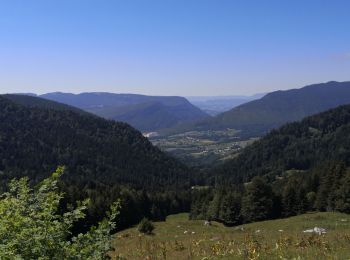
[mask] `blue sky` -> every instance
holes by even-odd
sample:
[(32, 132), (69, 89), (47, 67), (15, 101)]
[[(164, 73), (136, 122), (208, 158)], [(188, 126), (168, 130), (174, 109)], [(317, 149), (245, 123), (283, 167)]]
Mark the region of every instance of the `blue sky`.
[(326, 0), (281, 0), (277, 1), (261, 0), (230, 1), (222, 0), (172, 0), (155, 1), (151, 0), (98, 1), (82, 0), (42, 0), (1, 0), (0, 5), (0, 93), (27, 92), (42, 93), (56, 91), (72, 92), (97, 91), (106, 91), (120, 93), (137, 93), (157, 95), (241, 95), (300, 87), (308, 84), (335, 80), (350, 81), (350, 1)]

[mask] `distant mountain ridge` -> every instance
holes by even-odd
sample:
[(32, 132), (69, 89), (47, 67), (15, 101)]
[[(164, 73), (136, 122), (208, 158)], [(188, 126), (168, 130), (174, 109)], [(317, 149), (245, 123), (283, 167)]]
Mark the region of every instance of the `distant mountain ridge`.
[(264, 93), (261, 93), (250, 96), (190, 96), (186, 97), (192, 104), (200, 108), (200, 109), (213, 116), (215, 116), (223, 112), (225, 112), (231, 109), (240, 105), (260, 98), (264, 96), (266, 94)]
[(310, 85), (299, 89), (294, 89), (283, 91), (276, 91), (267, 94), (260, 99), (243, 104), (226, 112), (220, 114), (215, 117), (207, 119), (187, 125), (173, 131), (177, 132), (195, 130), (221, 130), (231, 128), (241, 130), (241, 135), (250, 136), (260, 136), (266, 133), (272, 129), (280, 126), (288, 122), (298, 121), (307, 116), (321, 112), (341, 105), (350, 104), (350, 82), (338, 82), (332, 81), (330, 82)]
[(73, 106), (84, 110), (105, 118), (121, 121), (128, 123), (141, 131), (153, 131), (164, 128), (172, 127), (178, 124), (200, 120), (204, 119), (210, 116), (193, 105), (183, 97), (173, 96), (149, 96), (134, 94), (118, 94), (103, 92), (96, 92), (76, 94), (68, 93), (55, 92), (40, 95), (40, 97)]

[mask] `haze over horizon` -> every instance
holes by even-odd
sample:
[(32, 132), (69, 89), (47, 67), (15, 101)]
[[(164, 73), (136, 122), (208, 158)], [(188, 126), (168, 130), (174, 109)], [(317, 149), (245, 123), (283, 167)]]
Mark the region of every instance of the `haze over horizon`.
[(182, 1), (68, 1), (29, 1), (7, 0), (0, 3), (0, 93), (30, 92), (40, 94), (57, 91), (74, 93), (91, 92), (131, 93), (153, 95), (200, 96), (245, 95), (301, 87), (309, 84), (333, 81), (348, 81), (350, 68), (350, 33), (348, 29), (350, 1), (341, 0), (320, 2), (315, 0), (286, 2), (276, 1), (231, 1)]

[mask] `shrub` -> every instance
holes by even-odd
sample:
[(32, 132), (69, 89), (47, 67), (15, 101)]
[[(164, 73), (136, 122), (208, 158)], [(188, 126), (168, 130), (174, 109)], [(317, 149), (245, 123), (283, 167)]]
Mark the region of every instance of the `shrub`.
[(152, 222), (146, 218), (143, 218), (139, 224), (138, 229), (139, 232), (146, 234), (152, 234), (153, 230), (154, 230), (154, 226)]
[(57, 182), (64, 170), (61, 166), (52, 176), (40, 183), (36, 189), (31, 189), (28, 184), (28, 179), (12, 180), (9, 185), (9, 191), (0, 196), (0, 259), (106, 259), (108, 252), (112, 249), (111, 244), (111, 230), (115, 228), (115, 224), (114, 220), (118, 213), (119, 207), (119, 203), (115, 203), (111, 208), (108, 219), (101, 221), (97, 227), (93, 227), (86, 233), (73, 236), (70, 231), (74, 222), (83, 219), (85, 216), (84, 212), (88, 204), (88, 200), (79, 203), (76, 208), (64, 213), (63, 215), (59, 214), (59, 202), (63, 198), (63, 194), (58, 191)]

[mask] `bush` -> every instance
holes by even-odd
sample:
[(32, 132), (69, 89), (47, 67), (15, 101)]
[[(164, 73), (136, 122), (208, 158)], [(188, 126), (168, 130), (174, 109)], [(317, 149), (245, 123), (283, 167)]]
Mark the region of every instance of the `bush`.
[(152, 234), (153, 230), (154, 230), (154, 226), (152, 222), (146, 218), (143, 218), (139, 224), (138, 229), (139, 232), (146, 234)]
[(9, 192), (3, 193), (0, 197), (0, 259), (93, 259), (106, 259), (108, 252), (112, 249), (111, 244), (112, 238), (110, 232), (115, 228), (115, 224), (114, 220), (118, 213), (119, 207), (119, 203), (113, 204), (109, 213), (108, 219), (101, 221), (97, 227), (93, 227), (86, 233), (73, 236), (70, 231), (74, 222), (83, 219), (85, 216), (84, 212), (87, 208), (88, 204), (88, 200), (78, 203), (78, 207), (62, 214), (58, 214), (60, 201), (63, 197), (62, 193), (58, 192), (57, 183), (59, 178), (63, 173), (63, 168), (61, 167), (49, 178), (40, 183), (36, 189), (31, 189), (28, 184), (28, 178), (23, 178), (19, 180), (12, 180), (9, 185)]

